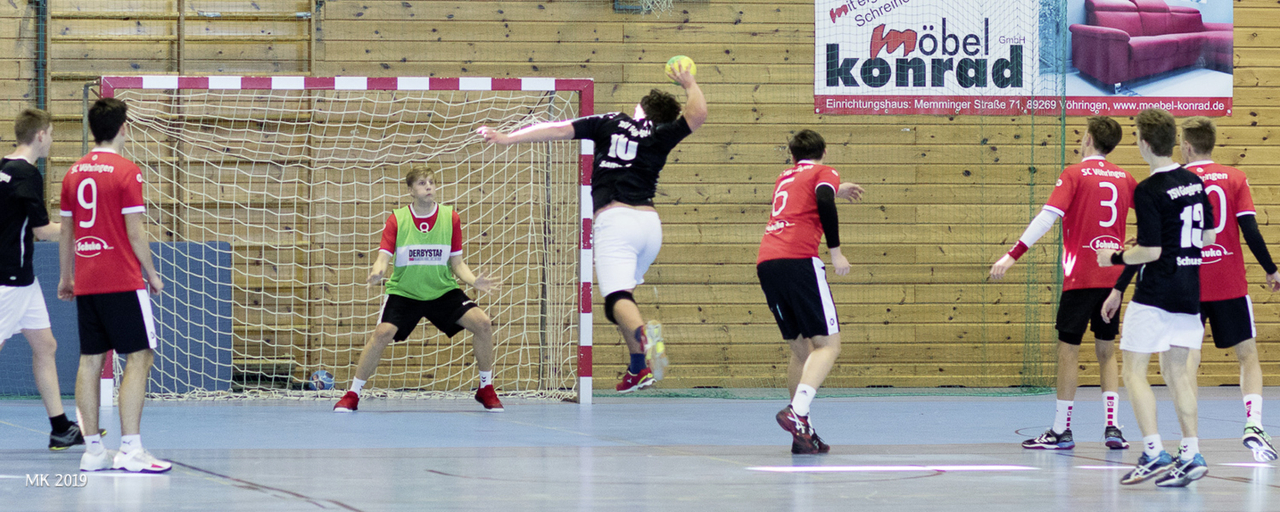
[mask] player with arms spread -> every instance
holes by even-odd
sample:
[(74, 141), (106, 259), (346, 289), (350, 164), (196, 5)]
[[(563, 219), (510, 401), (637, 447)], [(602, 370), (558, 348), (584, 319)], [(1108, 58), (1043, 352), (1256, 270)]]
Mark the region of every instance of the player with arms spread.
[(618, 326), (630, 352), (630, 362), (624, 377), (616, 387), (619, 393), (628, 393), (651, 386), (662, 371), (661, 365), (650, 370), (645, 358), (660, 365), (666, 358), (657, 351), (658, 325), (651, 321), (648, 329), (632, 294), (659, 253), (662, 239), (661, 223), (653, 203), (657, 182), (668, 155), (678, 143), (702, 125), (707, 116), (707, 104), (689, 68), (679, 63), (668, 76), (684, 88), (687, 100), (682, 113), (680, 104), (672, 95), (655, 89), (641, 99), (632, 117), (619, 112), (584, 117), (568, 121), (537, 124), (508, 134), (484, 126), (478, 130), (487, 142), (502, 144), (577, 139), (588, 139), (594, 141), (594, 163), (592, 189), (594, 216), (593, 229), (595, 268), (600, 291), (605, 298), (605, 316)]
[(415, 165), (406, 175), (405, 182), (414, 200), (410, 205), (394, 210), (386, 221), (377, 258), (368, 277), (369, 287), (380, 285), (394, 257), (394, 270), (389, 280), (380, 322), (370, 335), (362, 351), (351, 388), (334, 406), (333, 411), (341, 414), (358, 410), (359, 395), (364, 385), (374, 374), (387, 345), (393, 341), (405, 341), (424, 317), (450, 338), (465, 328), (473, 334), (472, 342), (480, 379), (475, 399), (489, 412), (502, 412), (504, 408), (495, 391), (492, 374), (495, 359), (490, 318), (458, 285), (458, 279), (482, 292), (496, 290), (501, 284), (500, 280), (473, 273), (463, 259), (463, 239), (460, 217), (452, 208), (436, 201), (436, 182), (430, 169)]
[[(1167, 111), (1149, 108), (1136, 117), (1139, 150), (1152, 173), (1134, 189), (1134, 207), (1137, 219), (1137, 246), (1123, 251), (1099, 249), (1096, 262), (1102, 267), (1117, 265), (1139, 265), (1137, 289), (1125, 313), (1121, 345), (1124, 356), (1124, 380), (1143, 437), (1144, 449), (1136, 467), (1122, 478), (1121, 484), (1135, 484), (1166, 473), (1155, 481), (1160, 487), (1182, 487), (1204, 476), (1209, 471), (1198, 449), (1196, 391), (1189, 373), (1190, 351), (1200, 349), (1205, 329), (1200, 319), (1200, 269), (1203, 247), (1213, 246), (1215, 239), (1213, 211), (1200, 177), (1174, 162), (1170, 156), (1177, 137), (1177, 123)], [(1162, 374), (1172, 393), (1183, 436), (1177, 463), (1164, 451), (1157, 424), (1157, 405), (1147, 377), (1151, 355), (1159, 352)], [(1118, 301), (1107, 300), (1103, 314), (1112, 314)]]
[(85, 435), (86, 449), (81, 461), (81, 471), (120, 469), (132, 472), (155, 473), (170, 471), (171, 463), (157, 459), (141, 446), (140, 423), (148, 378), (158, 340), (147, 290), (157, 295), (163, 291), (163, 283), (153, 264), (144, 217), (146, 209), (142, 191), (144, 181), (139, 167), (118, 153), (127, 138), (127, 105), (115, 98), (102, 98), (90, 108), (88, 116), (96, 147), (72, 166), (62, 180), (61, 199), (60, 281), (57, 293), (62, 300), (76, 300), (81, 354), (75, 397), (83, 430), (98, 433), (100, 378), (106, 354), (113, 350), (125, 356), (126, 367), (119, 391), (119, 406), (122, 431), (121, 449), (113, 458), (102, 444), (101, 435)]
[(43, 178), (35, 164), (37, 160), (48, 156), (52, 141), (52, 120), (47, 111), (28, 109), (20, 113), (15, 121), (15, 133), (19, 147), (0, 161), (0, 248), (0, 313), (0, 348), (8, 338), (21, 331), (32, 350), (32, 365), (36, 386), (48, 414), (51, 427), (49, 449), (59, 451), (84, 442), (79, 427), (67, 418), (62, 405), (55, 358), (57, 344), (52, 332), (44, 297), (33, 267), (34, 239), (57, 240), (61, 229), (59, 224), (50, 222), (45, 205)]
[(1119, 381), (1114, 341), (1119, 331), (1118, 324), (1101, 315), (1102, 306), (1121, 272), (1121, 268), (1098, 268), (1095, 251), (1102, 249), (1119, 250), (1125, 239), (1125, 229), (1136, 180), (1122, 169), (1106, 160), (1106, 156), (1121, 142), (1121, 126), (1109, 117), (1089, 117), (1087, 131), (1080, 144), (1081, 162), (1066, 168), (1061, 174), (1047, 203), (1013, 248), (992, 266), (989, 276), (1000, 280), (1018, 258), (1051, 229), (1058, 216), (1063, 218), (1063, 287), (1056, 322), (1059, 338), (1057, 354), (1056, 414), (1053, 426), (1038, 437), (1023, 442), (1022, 447), (1029, 449), (1068, 450), (1075, 446), (1070, 424), (1075, 394), (1078, 386), (1079, 350), (1086, 329), (1092, 324), (1105, 410), (1104, 436), (1106, 445), (1115, 450), (1129, 447), (1116, 423)]
[(832, 168), (822, 164), (826, 154), (825, 140), (813, 130), (801, 130), (790, 140), (789, 147), (796, 165), (782, 172), (776, 180), (771, 215), (762, 239), (757, 264), (757, 273), (769, 307), (791, 351), (787, 374), (792, 402), (775, 416), (781, 427), (793, 435), (792, 454), (828, 453), (829, 448), (817, 434), (809, 418), (811, 402), (840, 353), (839, 323), (823, 263), (819, 255), (819, 242), (824, 234), (836, 274), (842, 276), (849, 272), (850, 264), (841, 251), (835, 198), (859, 200), (864, 192), (856, 183), (839, 183), (839, 174)]

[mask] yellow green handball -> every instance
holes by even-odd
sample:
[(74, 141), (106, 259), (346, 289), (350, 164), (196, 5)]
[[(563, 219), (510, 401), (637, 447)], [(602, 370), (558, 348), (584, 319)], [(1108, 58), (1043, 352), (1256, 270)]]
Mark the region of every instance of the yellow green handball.
[[(692, 59), (683, 55), (678, 55), (668, 60), (665, 67), (665, 72), (668, 78), (673, 77), (677, 66), (678, 65), (682, 67), (686, 67), (691, 75), (696, 75), (696, 65)], [(678, 82), (672, 82), (678, 85)]]

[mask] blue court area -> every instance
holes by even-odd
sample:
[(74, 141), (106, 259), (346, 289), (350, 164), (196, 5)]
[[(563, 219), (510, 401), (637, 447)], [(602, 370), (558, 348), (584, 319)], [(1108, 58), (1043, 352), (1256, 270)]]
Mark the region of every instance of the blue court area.
[[(1211, 467), (1208, 476), (1184, 489), (1160, 489), (1149, 483), (1119, 486), (1120, 476), (1138, 459), (1140, 436), (1127, 401), (1121, 404), (1121, 424), (1134, 449), (1113, 452), (1102, 445), (1102, 408), (1097, 387), (1080, 390), (1073, 425), (1078, 448), (1065, 452), (1024, 451), (1018, 443), (1043, 431), (1053, 416), (1053, 397), (884, 397), (817, 399), (812, 414), (817, 430), (833, 447), (831, 455), (791, 456), (788, 436), (772, 419), (782, 401), (623, 397), (601, 399), (588, 409), (574, 404), (504, 398), (506, 413), (486, 413), (472, 400), (363, 400), (357, 414), (331, 414), (332, 401), (149, 402), (144, 414), (143, 440), (149, 451), (176, 464), (168, 475), (139, 475), (110, 472), (89, 474), (82, 488), (29, 487), (27, 475), (77, 474), (82, 447), (55, 454), (46, 450), (48, 423), (35, 400), (0, 401), (0, 509), (22, 511), (268, 510), (272, 511), (491, 510), (942, 510), (991, 512), (1007, 510), (1244, 511), (1280, 510), (1280, 487), (1275, 464), (1258, 464), (1239, 442), (1244, 416), (1238, 388), (1202, 388), (1200, 407), (1201, 448)], [(1180, 433), (1167, 392), (1156, 387), (1166, 448), (1175, 452)], [(106, 420), (108, 449), (119, 447), (118, 418)], [(1280, 423), (1270, 420), (1266, 429), (1280, 432)]]

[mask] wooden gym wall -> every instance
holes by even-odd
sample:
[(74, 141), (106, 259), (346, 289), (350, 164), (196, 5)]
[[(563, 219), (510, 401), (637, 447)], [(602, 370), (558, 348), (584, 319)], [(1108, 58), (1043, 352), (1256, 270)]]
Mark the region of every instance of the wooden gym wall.
[[(709, 122), (672, 153), (656, 198), (666, 231), (662, 254), (636, 295), (645, 314), (664, 323), (674, 369), (664, 387), (779, 385), (788, 358), (755, 280), (754, 260), (777, 173), (788, 165), (786, 138), (801, 128), (819, 129), (830, 145), (828, 163), (869, 190), (864, 203), (840, 206), (844, 250), (854, 267), (849, 277), (830, 276), (843, 324), (844, 350), (828, 387), (972, 385), (981, 374), (994, 386), (1020, 384), (1025, 350), (1038, 350), (1046, 366), (1035, 370), (1052, 375), (1055, 247), (1051, 233), (1015, 268), (1008, 283), (984, 283), (987, 268), (1018, 237), (1057, 176), (1063, 134), (1056, 119), (918, 116), (816, 116), (812, 112), (813, 2), (808, 0), (702, 0), (676, 3), (673, 15), (615, 14), (610, 0), (514, 1), (326, 0), (313, 19), (290, 18), (291, 13), (315, 10), (314, 1), (258, 0), (257, 11), (217, 22), (189, 16), (183, 37), (176, 37), (175, 18), (144, 13), (177, 12), (179, 0), (121, 0), (109, 3), (115, 18), (94, 19), (104, 3), (92, 0), (51, 0), (49, 105), (58, 119), (47, 187), (51, 211), (56, 211), (59, 180), (64, 169), (81, 154), (80, 118), (83, 81), (103, 74), (287, 74), (393, 76), (592, 77), (596, 82), (596, 111), (629, 110), (650, 87), (678, 91), (662, 79), (662, 62), (678, 53), (693, 57), (710, 106)], [(1280, 70), (1270, 57), (1280, 45), (1280, 5), (1262, 0), (1236, 1), (1235, 115), (1221, 119), (1217, 160), (1249, 172), (1263, 235), (1275, 245), (1280, 236), (1269, 215), (1280, 205), (1280, 149), (1272, 140), (1280, 120)], [(35, 9), (24, 0), (0, 2), (0, 119), (0, 149), (13, 147), (12, 117), (35, 99)], [(1266, 383), (1280, 385), (1279, 301), (1260, 287), (1263, 272), (1248, 258)], [(623, 367), (623, 349), (603, 314), (596, 314), (597, 387), (608, 388)], [(1202, 385), (1237, 382), (1233, 353), (1205, 350)], [(1141, 179), (1147, 172), (1133, 145), (1132, 119), (1121, 119), (1127, 139), (1111, 158)], [(1069, 118), (1065, 132), (1066, 161), (1076, 161), (1082, 118)], [(1096, 360), (1087, 346), (1081, 357), (1083, 384), (1097, 384)], [(238, 7), (226, 2), (205, 2), (225, 12)], [(1043, 343), (1024, 345), (1029, 333)], [(186, 0), (188, 14), (201, 2)]]

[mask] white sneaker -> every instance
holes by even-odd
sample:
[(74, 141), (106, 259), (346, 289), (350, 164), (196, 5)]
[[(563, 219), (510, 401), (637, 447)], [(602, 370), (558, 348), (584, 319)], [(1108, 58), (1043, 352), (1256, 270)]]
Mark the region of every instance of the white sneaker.
[(131, 472), (152, 473), (162, 473), (170, 470), (173, 465), (169, 462), (157, 459), (144, 449), (140, 449), (127, 453), (121, 450), (115, 457), (111, 469), (119, 469)]
[(81, 458), (80, 467), (80, 471), (99, 471), (112, 469), (113, 452), (105, 449), (101, 453), (95, 454), (85, 451)]

